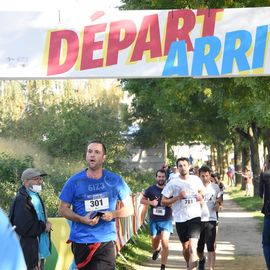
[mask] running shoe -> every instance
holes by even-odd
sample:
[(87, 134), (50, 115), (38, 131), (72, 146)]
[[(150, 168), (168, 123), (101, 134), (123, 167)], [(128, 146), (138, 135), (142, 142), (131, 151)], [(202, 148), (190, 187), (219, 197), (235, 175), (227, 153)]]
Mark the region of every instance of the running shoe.
[(158, 257), (161, 250), (161, 248), (158, 250), (154, 251), (152, 256), (152, 260), (157, 260)]

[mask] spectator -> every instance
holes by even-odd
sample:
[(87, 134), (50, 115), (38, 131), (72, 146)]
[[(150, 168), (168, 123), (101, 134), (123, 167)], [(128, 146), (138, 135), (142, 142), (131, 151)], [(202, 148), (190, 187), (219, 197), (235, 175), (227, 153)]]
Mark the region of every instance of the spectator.
[(50, 233), (52, 224), (48, 221), (44, 204), (39, 194), (42, 190), (43, 176), (48, 175), (32, 168), (27, 168), (22, 174), (21, 179), (23, 183), (22, 187), (19, 189), (17, 194), (13, 201), (10, 211), (10, 220), (20, 238), (20, 242), (28, 270), (43, 270), (44, 266), (45, 260), (50, 254), (51, 243), (50, 242)]
[(270, 161), (269, 159), (266, 165), (266, 171), (262, 173), (261, 173), (260, 177), (259, 194), (262, 199), (263, 197), (263, 203), (262, 212), (264, 215), (264, 221), (263, 226), (262, 239), (263, 251), (267, 267), (268, 270), (270, 270), (270, 218)]

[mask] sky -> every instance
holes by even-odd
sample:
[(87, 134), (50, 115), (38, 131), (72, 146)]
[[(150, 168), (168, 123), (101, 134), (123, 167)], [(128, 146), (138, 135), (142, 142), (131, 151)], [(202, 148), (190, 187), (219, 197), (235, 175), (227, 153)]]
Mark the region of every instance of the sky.
[(120, 0), (10, 0), (6, 1), (3, 1), (0, 6), (0, 11), (24, 11), (43, 10), (56, 9), (60, 9), (64, 7), (67, 8), (67, 7), (71, 8), (82, 7), (92, 9), (110, 9), (115, 7), (121, 5)]

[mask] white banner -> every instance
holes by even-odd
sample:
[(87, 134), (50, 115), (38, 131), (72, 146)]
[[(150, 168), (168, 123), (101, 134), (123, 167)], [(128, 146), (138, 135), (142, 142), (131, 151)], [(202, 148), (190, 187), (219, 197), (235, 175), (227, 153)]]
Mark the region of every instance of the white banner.
[(268, 36), (270, 20), (270, 7), (261, 8), (195, 10), (184, 9), (176, 10), (119, 11), (115, 10), (94, 11), (84, 10), (34, 11), (36, 12), (19, 11), (15, 12), (5, 11), (0, 12), (0, 75), (0, 79), (61, 78), (122, 78), (161, 77), (218, 77), (270, 75), (269, 40)]

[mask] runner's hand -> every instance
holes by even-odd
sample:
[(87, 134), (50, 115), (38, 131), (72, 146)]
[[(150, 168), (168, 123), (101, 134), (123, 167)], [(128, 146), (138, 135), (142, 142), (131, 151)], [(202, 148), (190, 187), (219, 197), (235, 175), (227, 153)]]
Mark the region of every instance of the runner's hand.
[(158, 205), (158, 199), (155, 199), (151, 201), (151, 205), (155, 207), (156, 206)]
[(102, 220), (106, 221), (110, 221), (114, 219), (115, 218), (113, 212), (104, 212), (104, 213), (101, 218)]
[(45, 232), (50, 232), (52, 230), (52, 226), (51, 222), (47, 221), (46, 224)]
[(196, 195), (196, 200), (199, 201), (203, 201), (203, 196), (199, 193), (197, 194)]
[(178, 195), (179, 199), (180, 200), (186, 198), (186, 192), (184, 190), (178, 193), (180, 194)]
[(94, 212), (92, 211), (91, 211), (88, 213), (83, 217), (81, 217), (81, 223), (82, 223), (92, 226), (96, 225), (99, 221), (99, 218), (101, 217), (97, 216), (92, 219), (91, 218), (91, 214)]

